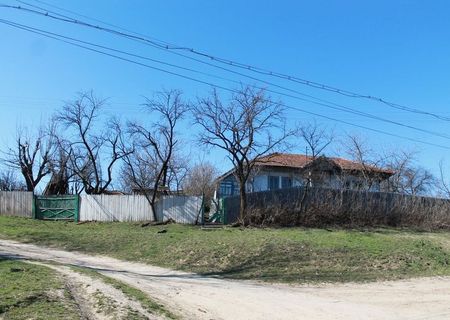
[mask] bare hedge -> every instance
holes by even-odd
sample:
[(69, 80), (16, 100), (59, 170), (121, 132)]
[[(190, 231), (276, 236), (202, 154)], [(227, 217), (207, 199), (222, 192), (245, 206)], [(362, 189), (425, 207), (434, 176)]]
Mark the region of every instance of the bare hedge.
[[(444, 229), (450, 229), (450, 200), (437, 198), (414, 196), (393, 193), (373, 192), (316, 188), (309, 188), (300, 187), (271, 191), (260, 192), (248, 194), (248, 205), (249, 209), (244, 222), (251, 225), (272, 226), (301, 226), (316, 227), (333, 226), (366, 227), (388, 226), (399, 227), (410, 227), (429, 230)], [(238, 221), (239, 205), (239, 196), (225, 198), (225, 223), (232, 223)]]

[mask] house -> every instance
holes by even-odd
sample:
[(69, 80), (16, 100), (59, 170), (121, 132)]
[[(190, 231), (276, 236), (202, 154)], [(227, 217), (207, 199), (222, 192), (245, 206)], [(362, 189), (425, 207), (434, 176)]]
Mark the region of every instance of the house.
[[(304, 186), (330, 188), (341, 188), (355, 190), (382, 191), (387, 189), (389, 177), (395, 173), (391, 170), (385, 169), (341, 158), (329, 157), (322, 156), (315, 158), (305, 155), (299, 154), (273, 153), (259, 158), (254, 166), (252, 174), (246, 186), (247, 192), (254, 192), (287, 188), (298, 186)], [(226, 173), (217, 179), (217, 184), (216, 197), (219, 198), (239, 194), (239, 185), (231, 170)]]

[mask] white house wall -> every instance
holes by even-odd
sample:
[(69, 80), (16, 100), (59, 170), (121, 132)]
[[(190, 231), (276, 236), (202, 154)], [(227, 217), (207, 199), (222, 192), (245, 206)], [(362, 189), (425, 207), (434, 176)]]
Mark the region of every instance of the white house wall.
[[(267, 191), (269, 188), (269, 176), (278, 177), (278, 188), (282, 188), (282, 181), (281, 177), (289, 177), (292, 182), (292, 187), (297, 187), (306, 185), (308, 183), (308, 179), (298, 169), (282, 168), (266, 168), (255, 173), (253, 177), (247, 182), (246, 187), (247, 192), (254, 192)], [(336, 174), (326, 170), (323, 175), (311, 175), (311, 186), (337, 189), (344, 188), (355, 190), (367, 189), (367, 184), (361, 176), (350, 174), (345, 174), (341, 177)], [(387, 180), (380, 182), (376, 181), (370, 186), (370, 191), (380, 191), (385, 189), (388, 184)], [(224, 181), (232, 182), (233, 184), (234, 195), (238, 194), (239, 190), (239, 186), (235, 178), (231, 175), (224, 178)], [(231, 194), (219, 194), (219, 197), (228, 196)]]
[(268, 176), (263, 174), (264, 175), (259, 175), (254, 178), (253, 181), (253, 191), (256, 192), (260, 191), (264, 191), (268, 189)]
[[(300, 174), (295, 174), (291, 172), (281, 171), (272, 171), (268, 172), (264, 171), (257, 174), (252, 180), (253, 192), (264, 191), (268, 190), (269, 186), (268, 184), (269, 176), (287, 177), (291, 178), (292, 182), (292, 186), (300, 186), (304, 185), (304, 180)], [(279, 179), (279, 186), (281, 189), (281, 179)]]

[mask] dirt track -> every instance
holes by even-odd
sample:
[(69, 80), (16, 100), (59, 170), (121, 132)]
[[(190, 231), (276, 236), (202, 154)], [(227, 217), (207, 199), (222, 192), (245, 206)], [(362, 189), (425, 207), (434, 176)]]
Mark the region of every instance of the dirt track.
[(54, 270), (62, 276), (66, 287), (70, 293), (71, 298), (73, 299), (78, 310), (81, 319), (92, 320), (107, 320), (128, 319), (131, 313), (138, 319), (161, 320), (166, 318), (149, 313), (139, 302), (128, 297), (120, 290), (106, 283), (99, 279), (75, 272), (70, 268), (66, 266), (47, 264), (41, 262), (29, 261), (31, 263), (45, 266)]
[(104, 274), (137, 287), (187, 319), (362, 319), (406, 319), (410, 320), (429, 319), (450, 319), (450, 278), (426, 278), (401, 281), (360, 284), (326, 285), (316, 286), (292, 286), (263, 284), (246, 281), (236, 281), (202, 277), (197, 275), (175, 271), (138, 263), (127, 262), (103, 256), (90, 256), (84, 254), (34, 246), (0, 239), (0, 254), (21, 258), (58, 262), (63, 264), (90, 267)]

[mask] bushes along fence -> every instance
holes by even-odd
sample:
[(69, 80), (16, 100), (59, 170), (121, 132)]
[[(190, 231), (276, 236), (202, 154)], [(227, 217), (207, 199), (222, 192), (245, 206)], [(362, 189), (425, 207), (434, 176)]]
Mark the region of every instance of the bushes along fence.
[[(393, 193), (373, 192), (366, 192), (347, 190), (297, 187), (285, 189), (252, 193), (248, 194), (248, 212), (246, 222), (254, 225), (289, 226), (295, 225), (312, 227), (333, 226), (396, 226), (414, 227), (426, 229), (450, 229), (450, 200), (437, 198), (414, 196)], [(225, 219), (227, 223), (232, 223), (238, 220), (239, 208), (239, 197), (235, 196), (224, 199), (225, 213)]]

